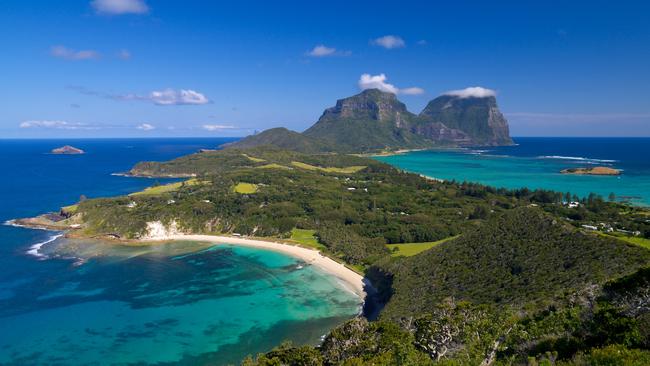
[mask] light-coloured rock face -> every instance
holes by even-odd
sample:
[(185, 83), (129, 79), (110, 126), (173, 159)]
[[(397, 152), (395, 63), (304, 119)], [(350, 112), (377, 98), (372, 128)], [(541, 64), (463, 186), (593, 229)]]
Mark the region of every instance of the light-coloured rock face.
[(166, 226), (160, 221), (147, 222), (147, 226), (146, 233), (141, 239), (150, 240), (163, 240), (171, 238), (172, 236), (181, 234), (183, 233), (179, 230), (177, 222), (174, 219), (170, 224)]
[(425, 128), (429, 124), (441, 123), (451, 130), (458, 130), (468, 138), (467, 143), (477, 145), (511, 145), (512, 141), (509, 135), (509, 129), (507, 120), (498, 108), (495, 97), (480, 97), (464, 98), (447, 95), (442, 95), (429, 102), (419, 116), (423, 120), (419, 124), (420, 129), (419, 133), (424, 134), (433, 139), (446, 139), (449, 134), (429, 135), (433, 130)]

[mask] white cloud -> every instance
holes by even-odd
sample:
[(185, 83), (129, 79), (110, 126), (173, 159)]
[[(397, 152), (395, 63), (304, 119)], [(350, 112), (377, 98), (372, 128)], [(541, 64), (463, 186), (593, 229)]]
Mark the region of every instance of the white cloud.
[(326, 47), (328, 46), (322, 45), (316, 45), (312, 50), (307, 53), (307, 55), (314, 57), (318, 57), (331, 56), (335, 54), (336, 52), (336, 48)]
[(442, 93), (445, 95), (454, 96), (462, 98), (468, 98), (472, 97), (477, 98), (493, 97), (496, 96), (496, 92), (493, 90), (481, 87), (475, 86), (477, 87), (469, 87), (464, 89), (447, 91), (448, 92)]
[(60, 129), (68, 130), (89, 129), (98, 129), (98, 127), (85, 124), (84, 123), (70, 122), (59, 120), (29, 120), (21, 123), (19, 125), (20, 128), (37, 128)]
[(342, 56), (349, 56), (351, 53), (351, 51), (342, 51), (332, 47), (328, 47), (321, 44), (316, 46), (311, 50), (305, 53), (307, 56), (314, 57)]
[(208, 131), (218, 131), (228, 129), (234, 129), (237, 127), (230, 125), (229, 125), (209, 124), (206, 124), (202, 125), (202, 128)]
[(97, 13), (102, 14), (110, 15), (133, 14), (143, 14), (148, 12), (149, 8), (143, 0), (92, 0), (91, 5)]
[(117, 57), (123, 60), (127, 60), (131, 58), (131, 52), (125, 49), (121, 49), (117, 54)]
[(387, 78), (385, 74), (373, 75), (365, 73), (367, 74), (362, 74), (358, 82), (359, 88), (363, 90), (370, 89), (379, 89), (380, 91), (387, 92), (395, 94), (416, 95), (423, 94), (424, 90), (418, 87), (412, 87), (401, 89), (392, 84), (386, 82)]
[(151, 92), (147, 99), (152, 101), (158, 105), (200, 105), (210, 103), (209, 99), (201, 93), (188, 89), (174, 90), (169, 88), (159, 91), (155, 91)]
[(140, 130), (146, 131), (150, 131), (155, 129), (155, 126), (152, 125), (147, 123), (143, 123), (139, 125), (136, 128)]
[(91, 50), (73, 50), (61, 45), (57, 45), (50, 48), (50, 54), (54, 57), (60, 58), (68, 60), (85, 60), (96, 59), (100, 57), (100, 55), (98, 52)]
[(367, 74), (362, 74), (358, 82), (359, 88), (363, 90), (370, 89), (378, 89), (381, 91), (398, 94), (399, 89), (393, 85), (386, 82), (387, 78), (385, 74), (373, 75)]
[(372, 44), (383, 47), (389, 49), (402, 48), (406, 46), (405, 41), (401, 37), (393, 35), (387, 35), (373, 40)]
[(169, 88), (157, 91), (151, 91), (148, 95), (132, 94), (113, 94), (95, 91), (86, 88), (82, 86), (70, 86), (67, 88), (75, 90), (82, 94), (121, 101), (146, 101), (151, 102), (157, 105), (165, 106), (170, 105), (201, 105), (210, 103), (210, 101), (203, 93), (188, 89), (183, 89), (177, 90)]

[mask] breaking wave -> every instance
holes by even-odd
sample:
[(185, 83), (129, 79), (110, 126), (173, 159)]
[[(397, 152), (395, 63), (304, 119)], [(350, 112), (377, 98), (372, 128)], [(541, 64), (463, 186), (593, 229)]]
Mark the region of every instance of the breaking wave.
[(31, 246), (26, 252), (27, 254), (43, 259), (47, 258), (47, 256), (39, 252), (40, 248), (44, 245), (52, 242), (63, 236), (63, 234), (58, 234), (50, 236), (47, 240), (37, 243)]
[(536, 158), (541, 159), (552, 159), (565, 160), (578, 161), (583, 162), (588, 164), (609, 163), (614, 163), (618, 162), (617, 160), (601, 159), (596, 159), (583, 157), (565, 156), (556, 155), (553, 155), (549, 156), (539, 156)]

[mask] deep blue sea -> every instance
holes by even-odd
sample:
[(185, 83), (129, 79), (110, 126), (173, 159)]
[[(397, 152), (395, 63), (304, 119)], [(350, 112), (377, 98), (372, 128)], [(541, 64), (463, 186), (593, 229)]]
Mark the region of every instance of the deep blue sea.
[[(135, 248), (86, 243), (77, 248), (75, 255), (102, 252), (101, 256), (89, 255), (87, 259), (57, 254), (54, 250), (62, 239), (52, 240), (58, 233), (0, 225), (0, 365), (98, 365), (121, 364), (155, 365), (236, 364), (247, 355), (266, 351), (285, 339), (300, 343), (316, 343), (332, 327), (357, 314), (360, 301), (332, 277), (309, 266), (302, 268), (296, 259), (270, 251), (204, 243), (181, 243)], [(205, 148), (213, 148), (230, 140), (224, 139), (185, 139), (39, 140), (0, 140), (0, 164), (4, 178), (0, 180), (0, 221), (37, 215), (77, 201), (82, 194), (88, 197), (114, 196), (140, 190), (152, 184), (152, 179), (115, 176), (110, 173), (126, 171), (137, 162), (144, 160), (164, 161)], [(86, 151), (84, 155), (51, 155), (49, 150), (69, 143)], [(36, 251), (34, 245), (45, 243)]]
[[(477, 182), (496, 187), (515, 188), (527, 187), (532, 189), (539, 188), (572, 193), (583, 197), (592, 192), (600, 195), (607, 199), (610, 193), (614, 193), (618, 200), (624, 200), (639, 205), (650, 206), (650, 138), (514, 138), (516, 146), (454, 150), (426, 151), (414, 152), (400, 155), (377, 157), (377, 159), (409, 171), (440, 179)], [(621, 176), (584, 176), (560, 174), (561, 170), (568, 167), (608, 166), (623, 170)]]

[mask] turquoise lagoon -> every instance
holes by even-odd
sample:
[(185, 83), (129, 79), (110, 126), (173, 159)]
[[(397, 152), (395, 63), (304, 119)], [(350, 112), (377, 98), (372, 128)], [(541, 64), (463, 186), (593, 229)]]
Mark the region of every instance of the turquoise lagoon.
[[(473, 182), (477, 182), (495, 187), (501, 187), (513, 189), (526, 187), (532, 189), (538, 188), (571, 193), (583, 197), (592, 192), (607, 198), (612, 191), (619, 200), (623, 200), (640, 205), (650, 206), (650, 138), (515, 138), (516, 146), (454, 150), (421, 151), (398, 155), (377, 157), (375, 158), (405, 170), (440, 179)], [(623, 174), (619, 176), (585, 176), (560, 174), (561, 170), (568, 167), (608, 166), (623, 170)]]
[[(145, 248), (115, 247), (108, 253), (79, 265), (72, 264), (40, 283), (31, 283), (29, 292), (22, 291), (6, 297), (5, 301), (13, 310), (6, 309), (0, 322), (0, 364), (146, 364), (237, 364), (245, 355), (269, 350), (283, 340), (291, 340), (299, 344), (317, 344), (328, 330), (358, 313), (360, 299), (348, 291), (331, 276), (288, 256), (271, 251), (217, 244), (196, 252), (173, 255), (180, 247), (189, 246), (194, 250), (197, 244), (180, 242)], [(49, 246), (49, 255), (56, 256), (56, 248)], [(5, 291), (13, 288), (5, 285)]]

